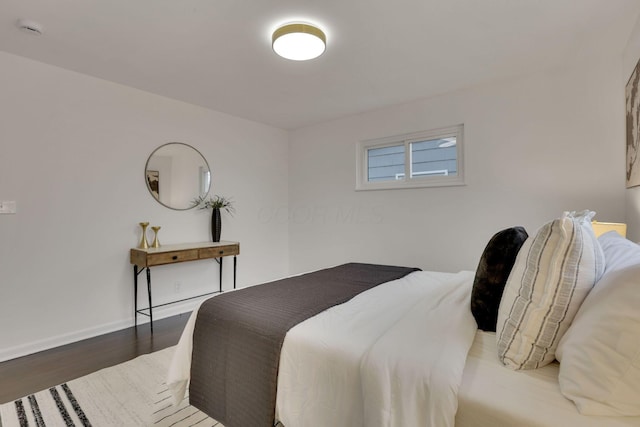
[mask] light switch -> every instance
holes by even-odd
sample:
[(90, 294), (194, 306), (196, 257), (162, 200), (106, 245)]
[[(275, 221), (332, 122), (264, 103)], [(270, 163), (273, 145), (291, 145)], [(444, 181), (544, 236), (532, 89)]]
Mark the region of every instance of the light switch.
[(16, 201), (0, 201), (0, 214), (15, 214), (16, 212)]

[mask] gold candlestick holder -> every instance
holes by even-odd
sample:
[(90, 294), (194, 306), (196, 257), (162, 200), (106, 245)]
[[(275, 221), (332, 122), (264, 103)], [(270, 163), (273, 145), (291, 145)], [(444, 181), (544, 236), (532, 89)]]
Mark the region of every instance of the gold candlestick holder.
[(158, 248), (161, 246), (158, 239), (158, 231), (162, 228), (159, 226), (152, 226), (151, 229), (152, 229), (154, 233), (154, 237), (153, 242), (151, 246), (154, 248)]
[(145, 249), (149, 248), (149, 247), (146, 236), (146, 232), (147, 226), (150, 224), (147, 222), (140, 222), (139, 224), (142, 228), (142, 235), (140, 243), (138, 247), (138, 248)]

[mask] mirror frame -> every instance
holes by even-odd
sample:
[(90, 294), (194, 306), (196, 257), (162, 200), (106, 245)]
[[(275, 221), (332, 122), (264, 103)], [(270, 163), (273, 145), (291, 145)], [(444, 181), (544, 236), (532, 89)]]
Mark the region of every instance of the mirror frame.
[[(147, 175), (150, 160), (159, 150), (169, 145), (181, 145), (191, 149), (197, 153), (201, 157), (209, 172), (209, 176), (212, 176), (211, 168), (207, 160), (203, 154), (198, 150), (194, 147), (188, 144), (181, 142), (169, 142), (164, 144), (163, 144), (153, 150), (147, 159), (144, 170), (144, 178), (145, 184), (151, 196), (155, 200), (163, 206), (173, 210), (184, 211), (192, 209), (196, 207), (196, 205), (189, 206), (185, 208), (178, 208), (168, 205), (164, 203), (158, 198), (154, 195), (149, 183)], [(204, 193), (197, 194), (199, 196), (206, 196), (209, 192), (211, 188), (211, 178), (208, 187)]]

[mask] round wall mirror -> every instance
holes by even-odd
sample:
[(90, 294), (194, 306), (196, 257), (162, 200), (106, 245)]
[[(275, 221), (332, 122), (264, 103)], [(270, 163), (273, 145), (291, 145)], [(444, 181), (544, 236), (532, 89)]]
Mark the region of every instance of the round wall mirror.
[(186, 144), (178, 142), (171, 142), (158, 147), (148, 158), (145, 168), (145, 178), (146, 184), (152, 196), (160, 203), (169, 208), (177, 210), (186, 210), (195, 207), (193, 202), (197, 197), (204, 196), (209, 192), (211, 181), (211, 171), (205, 158), (198, 150)]

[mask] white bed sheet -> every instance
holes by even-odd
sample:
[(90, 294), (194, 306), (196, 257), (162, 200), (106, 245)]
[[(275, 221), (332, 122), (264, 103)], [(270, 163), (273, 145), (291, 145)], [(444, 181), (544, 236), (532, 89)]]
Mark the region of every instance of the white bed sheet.
[[(503, 367), (497, 357), (496, 350), (495, 333), (477, 331), (467, 356), (458, 393), (458, 407), (455, 419), (455, 427), (556, 427), (621, 427), (640, 426), (640, 417), (590, 417), (579, 414), (574, 404), (560, 393), (558, 382), (558, 362), (536, 370), (515, 372)], [(188, 384), (191, 356), (192, 336), (197, 310), (194, 310), (176, 349), (167, 380), (176, 398), (184, 393)], [(340, 402), (344, 394), (356, 386), (354, 378), (339, 370), (316, 371), (317, 380), (326, 383), (342, 382), (345, 389), (334, 394), (334, 402)], [(320, 337), (307, 335), (304, 321), (289, 332), (299, 340), (312, 342), (312, 346), (323, 345), (329, 342)], [(337, 342), (342, 350), (333, 353), (334, 358), (347, 355), (360, 345), (340, 334)], [(426, 272), (435, 280), (446, 281), (455, 275), (451, 273)], [(394, 303), (409, 310), (414, 295), (410, 293), (408, 299), (401, 298)], [(359, 326), (360, 319), (351, 317), (347, 320), (363, 330), (357, 333), (365, 333), (366, 326), (372, 326), (369, 320)], [(277, 411), (281, 412), (283, 391), (287, 388), (279, 379), (279, 387)], [(305, 393), (308, 402), (313, 402), (317, 389), (311, 386)], [(387, 322), (391, 314), (381, 310), (381, 316), (375, 322)], [(338, 407), (324, 400), (325, 408), (328, 413), (333, 413)], [(290, 356), (288, 348), (295, 352), (296, 348), (286, 344), (282, 349), (285, 358)], [(302, 370), (288, 375), (309, 375)], [(332, 335), (329, 340), (336, 342)], [(344, 417), (352, 416), (343, 412)], [(288, 410), (296, 410), (289, 405)], [(337, 425), (356, 425), (350, 423)]]
[(640, 426), (640, 417), (592, 417), (581, 415), (573, 403), (561, 394), (558, 383), (558, 372), (559, 366), (557, 362), (535, 370), (521, 371), (513, 371), (502, 366), (497, 357), (495, 333), (481, 331), (477, 331), (474, 342), (468, 354), (461, 385), (458, 394), (458, 411), (456, 415), (456, 427), (553, 427), (557, 426), (568, 427), (619, 427)]
[(282, 348), (278, 380), (277, 417), (285, 426), (331, 426), (335, 427), (376, 426), (425, 426), (442, 427), (453, 426), (457, 407), (456, 393), (461, 380), (467, 353), (473, 341), (476, 325), (468, 308), (473, 276), (473, 272), (443, 273), (421, 271), (376, 287), (355, 297), (348, 303), (333, 307), (299, 324), (288, 332)]
[[(467, 353), (473, 341), (476, 325), (468, 308), (473, 276), (473, 272), (447, 273), (420, 271), (378, 286), (355, 297), (347, 303), (335, 306), (297, 325), (286, 334), (281, 353), (276, 410), (276, 418), (286, 426), (407, 426), (453, 427), (457, 405), (456, 393), (461, 381)], [(189, 380), (193, 330), (196, 316), (195, 311), (189, 321), (174, 354), (166, 382), (174, 395), (174, 401), (182, 400)]]

